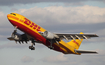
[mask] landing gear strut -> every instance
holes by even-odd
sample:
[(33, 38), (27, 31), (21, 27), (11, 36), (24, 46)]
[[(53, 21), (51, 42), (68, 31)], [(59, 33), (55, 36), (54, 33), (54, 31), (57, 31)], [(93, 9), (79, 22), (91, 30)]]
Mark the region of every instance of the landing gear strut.
[(47, 47), (49, 48), (52, 49), (54, 49), (53, 45), (52, 47), (53, 41), (54, 40), (51, 40), (51, 45)]
[(34, 50), (35, 50), (34, 44), (35, 45), (34, 39), (32, 39), (31, 42), (31, 46), (29, 46), (29, 49)]
[(14, 26), (15, 29), (12, 34), (11, 37), (15, 37), (15, 35), (17, 32), (17, 26)]

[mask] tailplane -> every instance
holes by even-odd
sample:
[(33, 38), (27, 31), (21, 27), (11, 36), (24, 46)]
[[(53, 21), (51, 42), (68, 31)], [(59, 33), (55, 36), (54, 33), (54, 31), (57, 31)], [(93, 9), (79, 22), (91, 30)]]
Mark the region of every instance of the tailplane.
[(75, 50), (76, 53), (96, 53), (97, 55), (97, 52), (95, 51), (91, 51), (79, 50)]

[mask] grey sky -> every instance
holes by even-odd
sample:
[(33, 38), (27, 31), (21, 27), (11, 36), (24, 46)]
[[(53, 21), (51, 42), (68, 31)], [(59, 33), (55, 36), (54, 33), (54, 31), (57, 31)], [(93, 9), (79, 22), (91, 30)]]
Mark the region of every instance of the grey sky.
[[(3, 6), (7, 6), (17, 4), (29, 4), (34, 3), (47, 2), (66, 2), (64, 3), (68, 2), (66, 3), (70, 2), (69, 3), (77, 2), (90, 1), (97, 1), (95, 0), (0, 0), (0, 5)], [(103, 1), (104, 3), (105, 0), (97, 0), (99, 1)]]

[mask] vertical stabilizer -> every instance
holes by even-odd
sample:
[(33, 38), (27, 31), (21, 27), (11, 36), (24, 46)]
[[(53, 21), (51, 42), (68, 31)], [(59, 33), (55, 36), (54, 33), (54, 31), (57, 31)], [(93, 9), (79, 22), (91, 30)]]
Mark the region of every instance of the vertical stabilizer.
[[(80, 46), (83, 40), (84, 39), (74, 39), (76, 40), (71, 40), (71, 41), (66, 44), (68, 44), (76, 49), (78, 49)], [(82, 32), (79, 34), (84, 34)]]

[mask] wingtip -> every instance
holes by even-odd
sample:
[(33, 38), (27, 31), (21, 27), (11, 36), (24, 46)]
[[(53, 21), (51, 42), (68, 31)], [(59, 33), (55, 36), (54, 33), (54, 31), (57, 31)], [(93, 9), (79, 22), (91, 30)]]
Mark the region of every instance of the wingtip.
[(100, 37), (96, 34), (95, 35), (96, 37)]
[(98, 54), (98, 52), (95, 53)]

